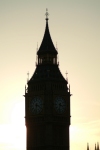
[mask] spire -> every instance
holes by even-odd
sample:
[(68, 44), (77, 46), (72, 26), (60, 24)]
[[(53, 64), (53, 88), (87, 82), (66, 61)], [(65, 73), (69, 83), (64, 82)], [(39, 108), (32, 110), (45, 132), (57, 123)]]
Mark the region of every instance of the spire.
[(48, 21), (49, 19), (48, 18), (49, 14), (47, 8), (46, 10), (46, 15), (45, 13), (46, 17), (46, 24), (44, 36), (42, 42), (38, 51), (37, 52), (38, 56), (40, 54), (50, 53), (51, 54), (58, 54), (58, 53), (52, 41), (49, 30)]

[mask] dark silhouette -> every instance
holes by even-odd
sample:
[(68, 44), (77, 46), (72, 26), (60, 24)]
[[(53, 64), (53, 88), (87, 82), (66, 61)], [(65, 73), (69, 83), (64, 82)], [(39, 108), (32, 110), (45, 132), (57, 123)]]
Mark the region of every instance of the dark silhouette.
[(27, 89), (25, 86), (25, 114), (27, 133), (27, 150), (69, 150), (70, 145), (69, 138), (70, 115), (70, 85), (68, 88), (68, 82), (62, 75), (59, 69), (59, 64), (57, 60), (57, 55), (58, 53), (52, 41), (49, 30), (48, 23), (48, 12), (46, 12), (46, 26), (44, 36), (41, 44), (39, 50), (38, 48), (37, 55), (38, 59), (36, 64), (36, 68), (32, 76), (28, 81), (28, 85)]

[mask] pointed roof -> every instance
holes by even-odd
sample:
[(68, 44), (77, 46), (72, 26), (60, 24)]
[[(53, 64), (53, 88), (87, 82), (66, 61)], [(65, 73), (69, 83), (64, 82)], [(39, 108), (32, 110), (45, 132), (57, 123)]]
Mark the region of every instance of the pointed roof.
[(50, 35), (48, 23), (48, 18), (46, 18), (46, 24), (44, 36), (42, 42), (38, 51), (37, 52), (38, 56), (40, 54), (49, 53), (54, 54), (58, 54), (57, 50), (55, 49), (57, 48), (55, 48)]

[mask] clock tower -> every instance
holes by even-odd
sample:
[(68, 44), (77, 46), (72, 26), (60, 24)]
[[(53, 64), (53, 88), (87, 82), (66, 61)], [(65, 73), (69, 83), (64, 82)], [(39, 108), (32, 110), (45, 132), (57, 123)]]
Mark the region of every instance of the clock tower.
[(57, 55), (58, 53), (52, 41), (49, 30), (48, 21), (48, 12), (46, 12), (46, 24), (44, 36), (41, 44), (37, 52), (37, 57), (38, 59), (36, 64), (36, 68), (32, 76), (28, 82), (28, 84), (27, 89), (25, 86), (25, 118), (27, 133), (27, 142), (26, 140), (27, 146), (26, 150), (69, 150), (70, 148), (69, 136), (70, 116), (70, 85), (68, 88), (68, 82), (62, 75), (59, 69), (59, 64), (57, 60)]

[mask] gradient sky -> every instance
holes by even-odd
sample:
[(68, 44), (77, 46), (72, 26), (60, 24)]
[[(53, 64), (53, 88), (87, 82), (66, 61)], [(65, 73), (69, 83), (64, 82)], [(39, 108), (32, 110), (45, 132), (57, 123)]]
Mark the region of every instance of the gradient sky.
[(49, 14), (49, 27), (51, 35), (53, 41), (55, 46), (57, 45), (59, 56), (60, 69), (64, 77), (66, 78), (66, 70), (68, 73), (68, 80), (70, 84), (71, 88), (71, 92), (73, 95), (71, 98), (71, 126), (70, 137), (71, 141), (70, 144), (71, 150), (86, 150), (87, 142), (91, 143), (90, 144), (90, 149), (94, 150), (94, 146), (95, 142), (100, 142), (100, 0), (0, 0), (0, 149), (5, 150), (25, 150), (25, 134), (24, 111), (24, 88), (27, 81), (27, 72), (29, 71), (30, 75), (28, 76), (31, 77), (35, 69), (36, 56), (37, 42), (39, 48), (44, 34), (45, 26), (45, 16), (46, 8), (48, 8)]

